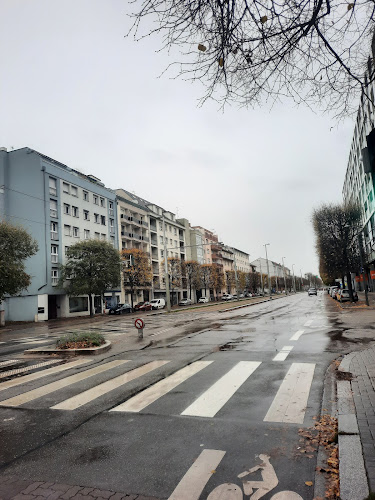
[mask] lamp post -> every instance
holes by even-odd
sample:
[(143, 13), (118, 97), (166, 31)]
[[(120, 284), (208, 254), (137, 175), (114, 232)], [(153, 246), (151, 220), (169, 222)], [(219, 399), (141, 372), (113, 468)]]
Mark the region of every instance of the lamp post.
[(270, 277), (269, 268), (269, 264), (267, 252), (267, 246), (271, 245), (268, 243), (269, 244), (264, 244), (266, 256), (267, 267), (268, 283), (269, 292), (270, 298), (272, 298), (271, 295), (272, 294), (271, 287)]
[(164, 252), (165, 274), (166, 295), (167, 307), (167, 312), (170, 314), (171, 310), (170, 289), (169, 284), (168, 261), (167, 255), (166, 234), (166, 225), (164, 215), (164, 211), (162, 216), (163, 224), (163, 232)]
[(237, 269), (235, 253), (233, 246), (232, 248), (234, 260), (234, 266), (235, 278), (236, 286), (237, 300), (239, 300), (240, 299), (239, 294), (240, 296), (239, 289), (237, 274)]
[(294, 293), (296, 293), (295, 279), (294, 268), (295, 264), (292, 264), (293, 281), (293, 285)]
[(303, 291), (303, 280), (302, 275), (302, 271), (300, 268), (301, 282), (301, 291)]
[(284, 282), (285, 290), (285, 294), (288, 295), (287, 285), (286, 278), (285, 266), (284, 259), (286, 257), (282, 257), (283, 268)]

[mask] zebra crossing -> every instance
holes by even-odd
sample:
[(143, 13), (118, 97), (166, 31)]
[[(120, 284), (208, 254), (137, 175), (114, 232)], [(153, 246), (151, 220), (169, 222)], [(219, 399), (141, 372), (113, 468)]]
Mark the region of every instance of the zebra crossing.
[[(235, 397), (244, 397), (248, 401), (248, 395), (259, 390), (252, 386), (254, 375), (258, 373), (257, 379), (264, 377), (264, 373), (269, 373), (269, 361), (232, 361), (229, 368), (217, 360), (196, 361), (171, 373), (155, 383), (122, 401), (117, 391), (113, 409), (108, 409), (109, 413), (142, 413), (159, 414), (153, 410), (152, 405), (165, 402), (169, 397), (173, 401), (176, 393), (186, 400), (183, 410), (171, 410), (169, 414), (182, 417), (211, 419), (220, 416), (224, 407), (226, 416), (235, 410)], [(42, 399), (49, 395), (53, 395), (53, 405), (50, 398), (45, 398), (53, 411), (74, 411), (91, 403), (117, 389), (126, 390), (126, 385), (133, 381), (142, 382), (142, 377), (168, 366), (171, 360), (157, 360), (146, 362), (134, 368), (132, 360), (118, 359), (105, 362), (90, 368), (91, 360), (79, 359), (0, 383), (0, 391), (22, 386), (19, 394), (3, 397), (0, 401), (1, 407), (13, 407), (44, 408), (46, 403)], [(263, 419), (264, 422), (277, 422), (301, 424), (304, 420), (315, 369), (315, 363), (291, 363)], [(63, 375), (66, 370), (73, 369), (81, 369), (78, 373), (68, 374), (58, 380), (48, 382), (49, 377)], [(38, 380), (44, 384), (32, 389), (28, 389), (27, 383)], [(253, 404), (249, 403), (244, 412), (250, 416)], [(280, 354), (285, 355), (292, 346), (285, 346)], [(64, 399), (64, 389), (68, 389), (71, 397)], [(95, 379), (99, 375), (107, 380), (97, 383)], [(118, 376), (118, 371), (123, 369), (127, 371)], [(268, 368), (260, 374), (263, 367)], [(207, 388), (207, 379), (211, 385)], [(216, 380), (212, 382), (214, 374)]]

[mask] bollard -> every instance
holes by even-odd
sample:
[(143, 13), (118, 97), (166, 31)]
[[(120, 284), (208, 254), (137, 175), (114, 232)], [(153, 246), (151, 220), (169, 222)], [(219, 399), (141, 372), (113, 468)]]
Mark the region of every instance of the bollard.
[(143, 339), (143, 328), (139, 329), (138, 330), (138, 339)]

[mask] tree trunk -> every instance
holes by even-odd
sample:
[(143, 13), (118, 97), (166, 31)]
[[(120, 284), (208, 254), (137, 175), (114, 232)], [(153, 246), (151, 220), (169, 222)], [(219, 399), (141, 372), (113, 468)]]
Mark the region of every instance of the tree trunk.
[(91, 294), (89, 294), (90, 311), (90, 317), (93, 317), (94, 315), (94, 304), (93, 306), (94, 296)]
[(134, 304), (133, 295), (134, 291), (135, 290), (131, 289), (131, 305), (132, 309), (134, 309), (133, 304)]
[(347, 268), (347, 275), (348, 287), (350, 299), (353, 303), (354, 301), (353, 294), (353, 290), (351, 276), (350, 272)]

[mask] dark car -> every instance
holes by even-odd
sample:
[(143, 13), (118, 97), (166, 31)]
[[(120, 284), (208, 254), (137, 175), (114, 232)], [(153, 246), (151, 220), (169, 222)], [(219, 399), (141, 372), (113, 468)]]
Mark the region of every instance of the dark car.
[(135, 305), (134, 308), (135, 311), (147, 311), (152, 310), (152, 307), (151, 303), (146, 301), (147, 302), (141, 302)]
[(108, 314), (119, 314), (130, 313), (132, 312), (132, 308), (130, 304), (126, 303), (124, 304), (118, 304), (115, 306), (114, 306), (109, 309)]

